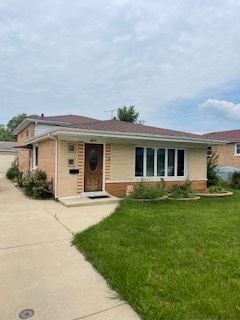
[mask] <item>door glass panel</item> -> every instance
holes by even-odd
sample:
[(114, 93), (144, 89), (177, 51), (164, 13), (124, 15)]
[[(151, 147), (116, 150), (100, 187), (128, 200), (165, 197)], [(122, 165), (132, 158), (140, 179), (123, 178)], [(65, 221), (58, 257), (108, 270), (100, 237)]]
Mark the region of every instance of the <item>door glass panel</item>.
[(98, 158), (97, 153), (95, 149), (91, 150), (89, 158), (89, 165), (90, 169), (92, 172), (96, 171), (97, 166), (98, 162)]

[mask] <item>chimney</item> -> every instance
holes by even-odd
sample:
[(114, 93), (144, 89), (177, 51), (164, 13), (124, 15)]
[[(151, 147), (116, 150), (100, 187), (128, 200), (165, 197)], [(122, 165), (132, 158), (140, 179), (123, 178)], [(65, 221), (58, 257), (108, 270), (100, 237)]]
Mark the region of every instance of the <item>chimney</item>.
[(44, 117), (44, 114), (42, 112), (41, 117)]

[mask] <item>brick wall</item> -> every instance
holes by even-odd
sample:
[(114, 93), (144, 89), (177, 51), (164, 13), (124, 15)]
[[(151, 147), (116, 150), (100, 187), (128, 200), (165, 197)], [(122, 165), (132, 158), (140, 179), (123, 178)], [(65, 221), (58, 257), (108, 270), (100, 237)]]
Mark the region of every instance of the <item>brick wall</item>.
[(56, 145), (56, 141), (51, 139), (49, 139), (38, 143), (38, 169), (46, 172), (48, 181), (53, 181), (53, 187), (55, 191), (55, 165)]
[[(30, 161), (31, 151), (29, 150), (21, 150), (17, 152), (18, 162), (18, 168), (20, 172), (23, 172), (24, 177), (30, 170)], [(30, 124), (30, 125), (20, 132), (17, 137), (17, 141), (16, 145), (18, 146), (22, 146), (26, 145), (27, 137), (27, 130), (28, 132), (28, 138), (30, 138), (34, 137), (35, 131), (35, 126), (34, 124)]]
[[(69, 173), (69, 169), (73, 168), (77, 168), (78, 160), (78, 143), (76, 142), (64, 141), (59, 141), (58, 160), (58, 197), (76, 196), (78, 192), (80, 189), (78, 182), (78, 175), (76, 174), (71, 174)], [(68, 149), (68, 145), (70, 144), (75, 146), (75, 151), (73, 152), (69, 152)], [(68, 163), (69, 158), (70, 159), (74, 159), (74, 165), (69, 167)]]
[(80, 194), (84, 191), (84, 143), (82, 142), (78, 142), (77, 147), (77, 168), (80, 170), (77, 179), (77, 193)]
[[(110, 183), (112, 182), (108, 183), (106, 183), (105, 188), (106, 186), (106, 191), (112, 195), (118, 197), (124, 197), (126, 194), (128, 185), (129, 186), (134, 186), (135, 183), (127, 182)], [(207, 181), (205, 180), (199, 181), (201, 180), (197, 181), (192, 181), (191, 187), (195, 190), (198, 191), (203, 191), (206, 189), (207, 185)], [(186, 180), (184, 181), (165, 181), (167, 191), (168, 190), (170, 189), (172, 185), (177, 184), (181, 184), (185, 182)], [(160, 182), (148, 182), (148, 184), (157, 184)]]
[(132, 180), (134, 177), (134, 162), (135, 164), (134, 155), (134, 145), (116, 144), (111, 144), (110, 151), (110, 180), (113, 181), (117, 181)]
[(219, 157), (218, 158), (218, 166), (231, 166), (240, 168), (240, 156), (235, 156), (235, 144), (233, 143), (229, 143), (229, 144), (222, 146), (220, 146), (220, 145), (213, 148), (214, 149), (215, 149)]

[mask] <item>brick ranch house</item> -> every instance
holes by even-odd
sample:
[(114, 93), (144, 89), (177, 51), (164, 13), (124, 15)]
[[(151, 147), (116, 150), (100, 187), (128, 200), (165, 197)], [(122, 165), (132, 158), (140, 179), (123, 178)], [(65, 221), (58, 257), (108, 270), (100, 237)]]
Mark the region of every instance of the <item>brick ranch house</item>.
[(167, 187), (178, 183), (182, 183), (188, 179), (192, 181), (193, 187), (198, 190), (206, 189), (207, 176), (206, 163), (208, 146), (220, 142), (207, 139), (198, 135), (114, 120), (103, 121), (76, 115), (59, 116), (32, 118), (25, 118), (14, 132), (17, 136), (18, 163), (19, 169), (25, 175), (30, 171), (38, 169), (46, 171), (48, 180), (52, 179), (55, 197), (57, 198), (86, 195), (90, 192), (107, 192), (115, 196), (121, 197), (125, 195), (128, 187), (143, 179), (152, 183), (159, 182), (163, 177)]
[(204, 134), (203, 137), (205, 138), (217, 140), (223, 140), (227, 143), (224, 144), (214, 145), (212, 147), (216, 152), (218, 156), (218, 166), (221, 167), (231, 167), (240, 168), (240, 130), (230, 130), (228, 131), (216, 132)]

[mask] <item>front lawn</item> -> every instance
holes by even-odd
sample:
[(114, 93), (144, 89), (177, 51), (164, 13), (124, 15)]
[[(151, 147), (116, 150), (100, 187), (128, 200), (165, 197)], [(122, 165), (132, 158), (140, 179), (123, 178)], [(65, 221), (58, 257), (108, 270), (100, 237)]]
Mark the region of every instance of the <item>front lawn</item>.
[(140, 203), (124, 200), (120, 204), (114, 214), (95, 226), (75, 236), (74, 243), (77, 247), (105, 278), (110, 285), (135, 309), (142, 319), (153, 320), (187, 320), (240, 319), (240, 192), (236, 190), (233, 197), (218, 199), (203, 199), (196, 201), (172, 201), (168, 200), (156, 203)]

